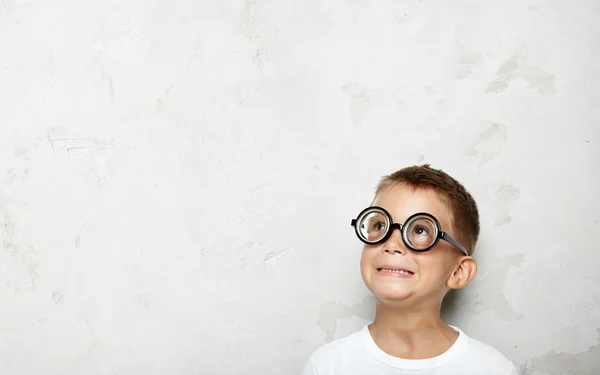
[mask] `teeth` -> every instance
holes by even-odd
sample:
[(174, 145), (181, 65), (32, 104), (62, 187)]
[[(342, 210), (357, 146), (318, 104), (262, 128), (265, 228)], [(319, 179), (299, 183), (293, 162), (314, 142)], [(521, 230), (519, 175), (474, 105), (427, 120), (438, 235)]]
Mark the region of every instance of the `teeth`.
[(408, 271), (395, 269), (388, 269), (382, 268), (381, 271), (391, 272), (396, 273), (408, 275), (412, 275), (412, 273)]

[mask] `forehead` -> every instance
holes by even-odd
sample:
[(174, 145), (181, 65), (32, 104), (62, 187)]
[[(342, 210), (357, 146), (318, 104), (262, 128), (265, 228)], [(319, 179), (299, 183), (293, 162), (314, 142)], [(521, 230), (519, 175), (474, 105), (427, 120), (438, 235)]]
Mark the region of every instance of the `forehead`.
[(419, 188), (415, 188), (402, 184), (387, 187), (378, 193), (373, 201), (372, 205), (379, 206), (389, 212), (395, 222), (403, 222), (410, 216), (416, 213), (421, 212), (429, 213), (437, 218), (443, 228), (448, 229), (452, 222), (452, 215), (447, 205), (433, 189)]

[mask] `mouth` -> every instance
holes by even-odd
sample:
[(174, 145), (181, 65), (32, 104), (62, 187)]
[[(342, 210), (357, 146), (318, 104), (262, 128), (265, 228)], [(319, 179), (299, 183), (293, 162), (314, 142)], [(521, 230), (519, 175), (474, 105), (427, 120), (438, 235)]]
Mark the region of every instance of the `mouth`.
[(377, 268), (377, 273), (382, 275), (399, 276), (409, 277), (414, 275), (414, 272), (409, 270), (400, 268), (383, 267), (381, 268)]

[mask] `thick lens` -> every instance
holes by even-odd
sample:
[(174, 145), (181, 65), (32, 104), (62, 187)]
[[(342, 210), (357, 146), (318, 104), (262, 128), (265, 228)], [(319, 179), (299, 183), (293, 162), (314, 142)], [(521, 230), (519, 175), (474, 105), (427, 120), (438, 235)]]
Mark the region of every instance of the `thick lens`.
[(387, 233), (389, 226), (389, 221), (387, 216), (382, 212), (378, 210), (373, 210), (375, 211), (368, 212), (364, 214), (359, 223), (358, 231), (363, 240), (371, 243), (376, 242), (382, 239)]
[(405, 232), (404, 233), (405, 239), (413, 248), (418, 250), (427, 249), (435, 243), (438, 235), (438, 228), (434, 220), (426, 216), (418, 216), (411, 219), (404, 228)]

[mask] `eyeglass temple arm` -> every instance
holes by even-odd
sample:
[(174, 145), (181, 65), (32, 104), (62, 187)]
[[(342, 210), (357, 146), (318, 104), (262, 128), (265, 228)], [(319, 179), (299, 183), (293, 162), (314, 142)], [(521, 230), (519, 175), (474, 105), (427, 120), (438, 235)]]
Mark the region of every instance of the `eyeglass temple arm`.
[(445, 240), (453, 245), (462, 251), (465, 255), (469, 255), (466, 249), (459, 243), (449, 235), (447, 233), (443, 232), (441, 232), (441, 238)]

